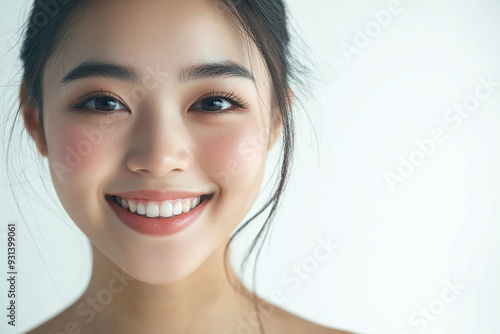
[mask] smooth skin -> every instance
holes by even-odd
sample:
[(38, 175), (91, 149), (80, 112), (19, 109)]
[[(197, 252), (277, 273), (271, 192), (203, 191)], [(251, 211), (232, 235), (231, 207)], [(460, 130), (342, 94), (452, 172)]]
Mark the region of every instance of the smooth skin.
[[(73, 24), (63, 44), (48, 62), (43, 77), (43, 130), (36, 109), (23, 104), (22, 111), (26, 126), (40, 153), (47, 158), (56, 191), (65, 210), (92, 243), (93, 257), (92, 275), (88, 288), (74, 304), (30, 333), (241, 333), (241, 318), (258, 334), (250, 291), (244, 288), (230, 267), (231, 281), (236, 282), (245, 293), (239, 293), (228, 283), (223, 266), (223, 251), (230, 234), (243, 219), (257, 198), (263, 179), (267, 154), (277, 141), (281, 128), (280, 120), (272, 125), (270, 79), (261, 54), (223, 10), (207, 0), (123, 0), (92, 3)], [(195, 224), (174, 235), (162, 237), (141, 235), (122, 224), (111, 209), (104, 195), (143, 189), (156, 190), (184, 190), (215, 194)], [(258, 299), (265, 309), (262, 319), (266, 333), (347, 333), (316, 325)], [(137, 77), (102, 74), (60, 82), (69, 72), (84, 62), (111, 63), (133, 69)], [(251, 72), (253, 78), (224, 74), (219, 76), (189, 75), (196, 66), (228, 62), (235, 63)], [(221, 110), (219, 115), (204, 113), (203, 95), (214, 93), (232, 93), (245, 108), (239, 108), (227, 99), (218, 100)], [(88, 100), (75, 109), (72, 105), (95, 91), (104, 92), (111, 97)], [(21, 101), (27, 96), (22, 86)]]

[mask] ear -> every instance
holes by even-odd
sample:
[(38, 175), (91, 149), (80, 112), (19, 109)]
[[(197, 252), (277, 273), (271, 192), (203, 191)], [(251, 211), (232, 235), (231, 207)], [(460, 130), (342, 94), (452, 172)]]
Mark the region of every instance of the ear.
[(37, 148), (41, 155), (47, 157), (47, 146), (44, 133), (42, 127), (39, 117), (40, 108), (32, 106), (29, 102), (28, 94), (26, 85), (24, 80), (21, 85), (19, 99), (20, 97), (20, 105), (21, 111), (25, 126), (31, 138), (35, 141)]
[[(281, 111), (277, 110), (277, 116), (275, 120), (274, 124), (271, 125), (271, 130), (269, 136), (269, 142), (267, 151), (270, 151), (275, 144), (281, 132), (283, 126), (282, 123), (282, 118)], [(293, 104), (294, 96), (293, 92), (289, 87), (288, 90), (288, 99), (287, 103), (289, 104), (289, 108), (290, 110)]]
[(282, 126), (282, 117), (280, 112), (279, 110), (275, 112), (279, 113), (278, 114), (275, 119), (274, 124), (271, 124), (271, 128), (270, 130), (268, 144), (267, 151), (269, 152), (274, 146), (281, 132)]

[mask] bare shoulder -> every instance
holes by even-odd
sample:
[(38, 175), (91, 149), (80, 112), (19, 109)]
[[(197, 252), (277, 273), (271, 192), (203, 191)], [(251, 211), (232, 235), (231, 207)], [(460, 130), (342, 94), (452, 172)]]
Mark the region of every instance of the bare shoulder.
[(58, 313), (51, 318), (36, 327), (29, 330), (26, 334), (36, 334), (59, 333), (79, 333), (83, 334), (88, 332), (88, 329), (85, 324), (75, 311), (74, 304)]
[(319, 325), (284, 310), (276, 306), (272, 305), (269, 309), (267, 316), (264, 312), (263, 324), (267, 334), (268, 330), (270, 334), (278, 333), (299, 334), (307, 333), (310, 334), (354, 334), (354, 333), (338, 329), (330, 328)]
[(62, 329), (64, 330), (64, 323), (67, 322), (65, 319), (70, 320), (65, 316), (64, 311), (63, 311), (34, 328), (30, 329), (27, 333), (28, 334), (46, 333), (50, 333), (57, 330)]

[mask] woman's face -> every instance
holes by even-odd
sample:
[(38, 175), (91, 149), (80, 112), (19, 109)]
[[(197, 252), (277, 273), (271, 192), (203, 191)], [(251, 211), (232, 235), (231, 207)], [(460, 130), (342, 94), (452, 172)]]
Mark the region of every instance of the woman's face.
[[(190, 274), (217, 250), (224, 248), (229, 235), (245, 216), (258, 195), (264, 174), (266, 156), (277, 136), (278, 128), (272, 128), (270, 120), (270, 80), (261, 56), (242, 36), (236, 24), (226, 17), (222, 10), (207, 0), (136, 1), (124, 0), (91, 4), (71, 26), (69, 34), (46, 67), (43, 83), (43, 113), (50, 170), (57, 194), (70, 217), (95, 245), (115, 263), (137, 279), (154, 284), (174, 282)], [(177, 190), (213, 195), (194, 222), (185, 228), (170, 235), (156, 235), (138, 232), (123, 223), (107, 196), (141, 190), (166, 191)], [(89, 66), (74, 72), (83, 62)]]

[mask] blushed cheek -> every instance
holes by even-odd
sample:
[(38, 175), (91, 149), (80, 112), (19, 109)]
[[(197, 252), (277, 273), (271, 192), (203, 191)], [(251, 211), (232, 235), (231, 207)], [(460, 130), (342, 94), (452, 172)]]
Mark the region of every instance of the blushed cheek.
[(54, 186), (61, 203), (68, 214), (78, 227), (92, 240), (96, 240), (96, 235), (102, 234), (105, 227), (102, 223), (103, 219), (101, 206), (104, 199), (99, 197), (99, 190), (111, 168), (114, 168), (113, 157), (117, 156), (116, 147), (112, 143), (113, 134), (98, 131), (99, 127), (94, 124), (82, 124), (69, 122), (52, 123), (46, 133), (51, 135), (47, 139), (49, 164)]
[(61, 125), (56, 129), (51, 129), (52, 138), (48, 138), (49, 160), (52, 174), (60, 183), (70, 181), (75, 186), (82, 182), (92, 185), (92, 179), (98, 176), (106, 166), (106, 159), (109, 159), (110, 146), (109, 139), (106, 133), (99, 128), (94, 126), (66, 125)]
[(209, 175), (212, 181), (218, 184), (222, 188), (240, 188), (243, 186), (252, 186), (261, 177), (265, 167), (265, 159), (267, 152), (267, 134), (265, 130), (260, 130), (257, 128), (250, 128), (246, 127), (212, 135), (202, 144), (203, 147), (205, 166), (207, 166)]

